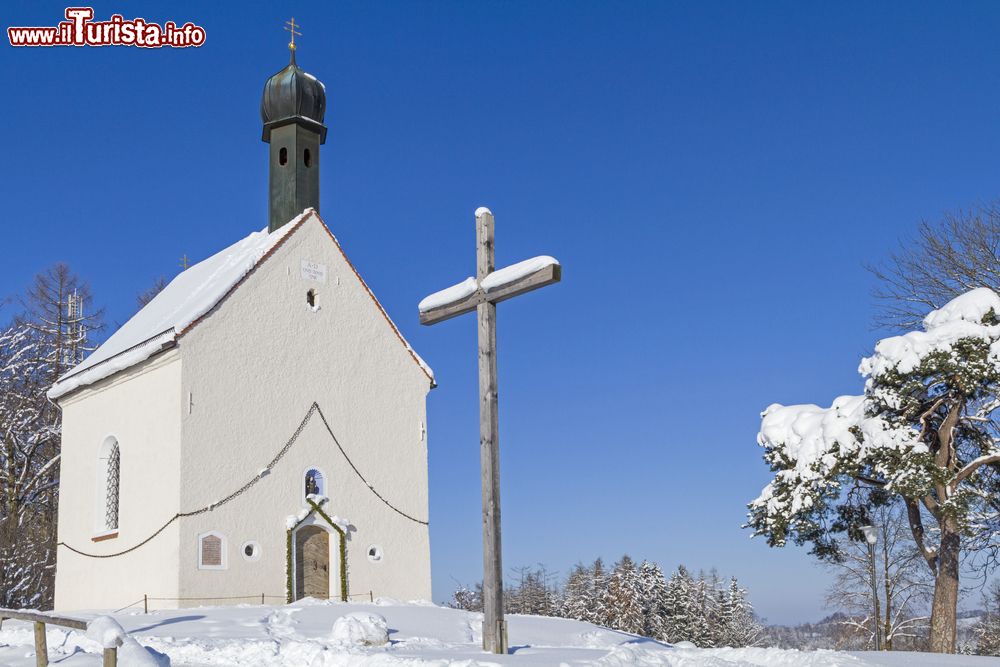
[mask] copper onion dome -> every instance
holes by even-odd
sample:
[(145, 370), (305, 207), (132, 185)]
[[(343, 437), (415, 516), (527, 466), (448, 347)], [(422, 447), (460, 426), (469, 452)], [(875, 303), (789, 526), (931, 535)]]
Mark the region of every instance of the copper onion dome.
[(264, 123), (263, 140), (269, 143), (270, 129), (295, 122), (306, 126), (320, 134), (320, 142), (324, 143), (327, 129), (323, 123), (326, 106), (325, 87), (320, 81), (297, 65), (295, 59), (295, 51), (291, 50), (290, 62), (286, 67), (268, 79), (264, 87), (261, 103), (261, 116)]

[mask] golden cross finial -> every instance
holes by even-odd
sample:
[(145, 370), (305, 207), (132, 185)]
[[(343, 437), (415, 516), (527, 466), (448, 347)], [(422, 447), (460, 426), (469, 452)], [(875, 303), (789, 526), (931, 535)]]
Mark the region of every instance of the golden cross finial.
[(283, 28), (291, 33), (291, 40), (288, 46), (291, 52), (296, 50), (295, 42), (295, 36), (297, 35), (301, 36), (301, 32), (296, 31), (296, 28), (302, 28), (301, 24), (296, 24), (293, 16), (290, 21), (286, 21), (286, 27)]

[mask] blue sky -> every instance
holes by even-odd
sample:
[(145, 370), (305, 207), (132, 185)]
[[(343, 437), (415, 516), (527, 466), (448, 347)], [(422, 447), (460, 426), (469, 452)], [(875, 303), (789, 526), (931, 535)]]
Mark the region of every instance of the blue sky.
[[(772, 402), (821, 402), (861, 389), (856, 362), (874, 344), (872, 280), (862, 264), (884, 258), (920, 221), (995, 199), (1000, 181), (1000, 7), (986, 3), (604, 3), (570, 2), (102, 3), (94, 12), (205, 26), (208, 41), (199, 49), (0, 48), (5, 134), (0, 165), (7, 251), (0, 266), (0, 296), (20, 292), (34, 273), (61, 259), (87, 278), (113, 324), (131, 315), (135, 296), (161, 274), (174, 275), (181, 254), (199, 260), (266, 223), (266, 147), (260, 140), (259, 97), (264, 80), (288, 62), (282, 22), (292, 15), (304, 26), (297, 61), (327, 84), (329, 137), (323, 149), (322, 214), (406, 336), (435, 369), (440, 385), (429, 397), (432, 552), (436, 600), (481, 577), (475, 320), (468, 316), (427, 329), (417, 325), (416, 302), (474, 271), (473, 210), (487, 204), (496, 215), (498, 265), (543, 253), (557, 256), (565, 266), (562, 284), (500, 305), (499, 328), (504, 554), (507, 567), (542, 562), (563, 574), (577, 559), (636, 557), (735, 574), (749, 587), (759, 612), (775, 623), (819, 618), (828, 575), (800, 549), (772, 550), (740, 528), (745, 507), (769, 478), (754, 440), (761, 410)], [(3, 5), (3, 25), (56, 25), (65, 4), (19, 1)]]

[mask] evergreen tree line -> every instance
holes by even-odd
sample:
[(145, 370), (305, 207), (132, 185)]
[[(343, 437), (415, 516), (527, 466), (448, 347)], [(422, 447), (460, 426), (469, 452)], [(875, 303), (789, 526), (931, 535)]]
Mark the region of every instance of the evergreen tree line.
[[(504, 604), (506, 613), (531, 614), (575, 619), (672, 643), (687, 641), (701, 647), (742, 647), (755, 645), (762, 636), (763, 628), (754, 613), (745, 591), (735, 577), (725, 580), (716, 573), (693, 575), (682, 565), (667, 579), (659, 565), (648, 560), (637, 564), (626, 554), (608, 571), (600, 558), (591, 565), (577, 564), (562, 584), (542, 566), (534, 569), (522, 568), (515, 571), (515, 580), (505, 583)], [(481, 584), (471, 589), (463, 586), (456, 590), (450, 603), (451, 607), (482, 612), (482, 595)]]

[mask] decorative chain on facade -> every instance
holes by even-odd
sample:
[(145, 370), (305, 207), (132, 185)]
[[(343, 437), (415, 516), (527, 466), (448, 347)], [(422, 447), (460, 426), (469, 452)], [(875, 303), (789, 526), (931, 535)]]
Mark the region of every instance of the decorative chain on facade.
[[(211, 511), (230, 502), (247, 491), (259, 482), (287, 453), (302, 433), (314, 414), (318, 413), (325, 429), (351, 468), (370, 491), (392, 510), (409, 520), (422, 525), (429, 525), (428, 521), (417, 519), (394, 506), (369, 483), (347, 454), (334, 434), (318, 403), (313, 402), (302, 421), (289, 439), (263, 470), (234, 492), (207, 506), (193, 511), (177, 513), (149, 536), (135, 545), (122, 551), (110, 554), (94, 554), (83, 552), (61, 541), (57, 544), (79, 555), (92, 558), (111, 558), (121, 556), (136, 550), (151, 541), (170, 525), (179, 518), (195, 516)], [(109, 458), (108, 481), (108, 502), (106, 518), (110, 523), (111, 509), (111, 490), (114, 489), (114, 526), (117, 527), (118, 515), (118, 483), (119, 455), (117, 445)], [(114, 460), (114, 482), (112, 487), (111, 464)]]

